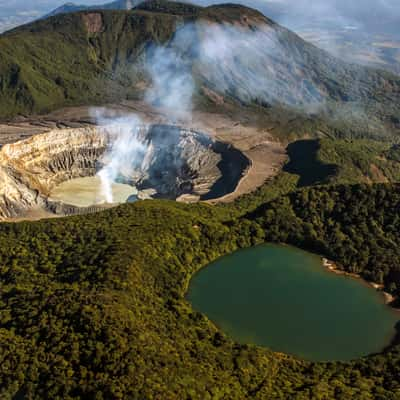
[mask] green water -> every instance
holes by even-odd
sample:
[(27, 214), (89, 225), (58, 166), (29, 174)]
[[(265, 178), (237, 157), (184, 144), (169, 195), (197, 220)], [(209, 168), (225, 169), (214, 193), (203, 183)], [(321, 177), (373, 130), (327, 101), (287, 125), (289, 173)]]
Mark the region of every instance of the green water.
[[(92, 176), (88, 177), (83, 177), (65, 181), (54, 188), (50, 195), (50, 199), (79, 207), (87, 207), (98, 204), (103, 204), (107, 202), (102, 189), (101, 179), (97, 176)], [(111, 186), (113, 201), (114, 204), (127, 202), (127, 199), (137, 194), (137, 189), (130, 185), (113, 182)]]
[(381, 351), (394, 338), (396, 322), (400, 319), (400, 315), (384, 303), (382, 295), (359, 280), (331, 273), (324, 268), (320, 257), (292, 247), (267, 244), (239, 251), (219, 259), (195, 275), (191, 282), (187, 297), (195, 309), (204, 313), (229, 336), (242, 343), (251, 343), (313, 361), (348, 360)]

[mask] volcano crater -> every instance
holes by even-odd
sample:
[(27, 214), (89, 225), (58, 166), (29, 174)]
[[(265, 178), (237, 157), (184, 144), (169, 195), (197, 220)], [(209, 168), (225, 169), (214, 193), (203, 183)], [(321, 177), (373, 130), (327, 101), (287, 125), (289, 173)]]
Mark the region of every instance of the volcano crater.
[[(149, 125), (134, 128), (130, 134), (122, 139), (122, 155), (115, 150), (117, 142), (121, 148), (121, 134), (114, 126), (97, 126), (72, 129), (58, 129), (33, 136), (28, 139), (11, 144), (4, 145), (0, 152), (0, 219), (10, 219), (19, 217), (34, 209), (41, 209), (54, 214), (63, 215), (81, 214), (96, 211), (116, 205), (125, 200), (110, 201), (102, 200), (81, 206), (73, 201), (69, 203), (53, 197), (54, 192), (67, 182), (86, 177), (101, 177), (103, 170), (110, 169), (117, 160), (120, 167), (113, 177), (113, 183), (117, 185), (130, 185), (135, 198), (160, 198), (191, 202), (216, 199), (234, 191), (241, 178), (250, 165), (249, 159), (241, 152), (229, 144), (214, 139), (204, 133), (172, 125)], [(138, 151), (130, 152), (130, 146), (138, 146)]]

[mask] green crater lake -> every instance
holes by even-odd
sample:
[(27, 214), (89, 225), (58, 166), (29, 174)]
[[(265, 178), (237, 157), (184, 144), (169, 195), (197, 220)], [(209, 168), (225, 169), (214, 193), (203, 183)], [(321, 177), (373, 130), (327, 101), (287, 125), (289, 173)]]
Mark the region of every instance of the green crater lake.
[(400, 314), (384, 304), (383, 295), (360, 280), (332, 273), (323, 267), (321, 257), (289, 246), (267, 244), (239, 251), (219, 259), (197, 273), (191, 281), (188, 293), (188, 299), (195, 309), (203, 313), (233, 339), (239, 342), (264, 346), (276, 351), (294, 355), (300, 358), (316, 361), (351, 360), (380, 351), (391, 342), (395, 334), (395, 326), (400, 318)]

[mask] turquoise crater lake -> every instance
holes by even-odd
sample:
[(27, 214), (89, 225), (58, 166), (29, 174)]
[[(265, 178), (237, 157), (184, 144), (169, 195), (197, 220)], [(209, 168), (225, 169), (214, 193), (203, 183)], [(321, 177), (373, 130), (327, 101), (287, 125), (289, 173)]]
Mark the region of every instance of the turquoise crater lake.
[(239, 251), (219, 259), (197, 273), (191, 281), (187, 297), (195, 309), (202, 312), (226, 333), (238, 342), (264, 346), (276, 351), (294, 355), (300, 358), (317, 361), (350, 360), (380, 351), (391, 342), (395, 334), (395, 326), (400, 318), (400, 314), (383, 303), (383, 295), (359, 280), (331, 273), (323, 267), (321, 257), (289, 246), (267, 244)]

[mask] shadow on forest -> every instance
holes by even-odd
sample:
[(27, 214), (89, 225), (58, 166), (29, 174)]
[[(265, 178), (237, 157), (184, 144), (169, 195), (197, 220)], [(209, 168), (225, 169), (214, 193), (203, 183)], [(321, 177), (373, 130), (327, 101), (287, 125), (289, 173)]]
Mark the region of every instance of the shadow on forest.
[(318, 140), (300, 140), (288, 145), (287, 150), (289, 158), (289, 162), (284, 166), (283, 170), (289, 173), (299, 175), (300, 177), (298, 184), (299, 187), (328, 183), (330, 178), (336, 174), (338, 167), (334, 164), (326, 164), (318, 160), (317, 156), (320, 145)]

